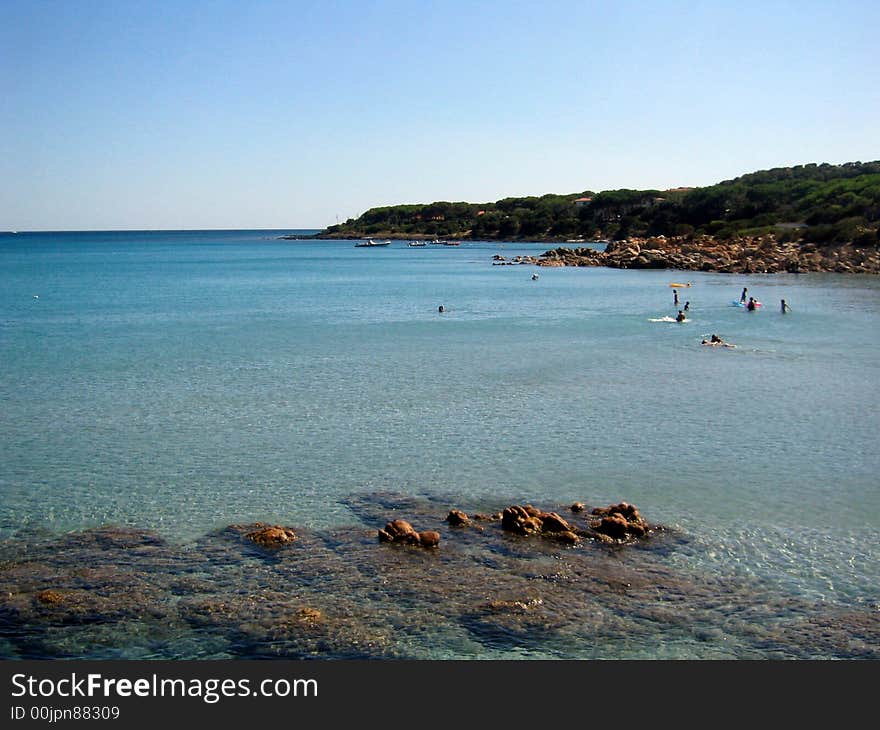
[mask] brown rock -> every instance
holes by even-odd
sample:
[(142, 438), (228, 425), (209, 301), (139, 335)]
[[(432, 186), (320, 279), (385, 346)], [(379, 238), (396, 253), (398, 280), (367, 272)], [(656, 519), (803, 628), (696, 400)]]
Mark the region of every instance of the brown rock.
[(419, 543), (422, 547), (431, 548), (439, 546), (440, 538), (440, 533), (435, 531), (425, 531), (420, 533), (419, 534)]
[(457, 509), (452, 509), (445, 520), (452, 526), (464, 526), (468, 525), (470, 521), (466, 513)]
[(525, 507), (517, 505), (513, 505), (502, 512), (502, 529), (522, 535), (527, 535), (541, 531), (541, 520), (536, 516), (541, 513), (530, 505)]
[(640, 514), (635, 506), (625, 502), (602, 508), (592, 509), (591, 514), (602, 519), (592, 523), (591, 527), (598, 532), (617, 540), (645, 536), (649, 531), (649, 525)]
[(56, 591), (50, 589), (46, 589), (37, 594), (36, 599), (41, 603), (47, 605), (57, 605), (64, 602), (64, 598), (62, 594)]
[(618, 514), (603, 517), (598, 524), (593, 526), (596, 530), (613, 538), (618, 539), (622, 539), (627, 536), (628, 528), (628, 523), (624, 517)]
[(321, 611), (317, 609), (309, 607), (302, 607), (297, 612), (297, 618), (304, 622), (310, 624), (319, 622), (323, 620), (323, 615)]
[(266, 547), (277, 547), (292, 542), (296, 539), (296, 535), (292, 529), (278, 526), (266, 526), (247, 534), (246, 537), (256, 544)]
[(585, 510), (585, 504), (578, 502), (571, 505), (570, 510), (575, 513), (581, 512)]
[(550, 512), (552, 513), (542, 513), (539, 518), (541, 522), (541, 530), (544, 532), (556, 533), (567, 532), (571, 532), (571, 526), (562, 518), (556, 513)]
[(378, 531), (378, 535), (380, 540), (388, 542), (400, 542), (408, 544), (418, 544), (420, 540), (418, 532), (406, 521), (401, 519), (397, 519), (386, 524), (385, 528)]
[(568, 544), (577, 544), (580, 540), (579, 536), (572, 531), (568, 531), (565, 531), (549, 533), (548, 536), (557, 541)]

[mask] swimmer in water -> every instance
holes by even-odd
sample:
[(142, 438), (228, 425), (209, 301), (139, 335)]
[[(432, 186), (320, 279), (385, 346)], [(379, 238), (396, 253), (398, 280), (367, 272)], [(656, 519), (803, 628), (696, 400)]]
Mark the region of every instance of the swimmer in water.
[(701, 342), (701, 345), (712, 346), (721, 346), (731, 348), (735, 348), (736, 346), (730, 343), (724, 341), (716, 334), (712, 334), (710, 340), (703, 339)]
[(686, 320), (686, 316), (684, 314), (682, 310), (678, 310), (678, 314), (676, 317), (676, 322), (680, 323), (685, 321)]

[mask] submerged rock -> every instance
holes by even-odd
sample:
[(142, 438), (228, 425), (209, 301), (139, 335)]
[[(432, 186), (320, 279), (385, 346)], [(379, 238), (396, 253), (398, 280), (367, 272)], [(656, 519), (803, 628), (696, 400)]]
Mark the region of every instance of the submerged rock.
[[(694, 549), (677, 531), (648, 524), (633, 505), (622, 503), (560, 518), (564, 503), (545, 511), (528, 504), (505, 509), (507, 525), (524, 529), (532, 539), (521, 539), (496, 521), (461, 529), (442, 528), (450, 501), (384, 494), (356, 496), (363, 522), (317, 531), (297, 530), (297, 549), (265, 552), (246, 536), (273, 526), (251, 523), (209, 533), (194, 543), (159, 542), (145, 532), (102, 529), (56, 536), (0, 541), (0, 658), (97, 658), (142, 656), (169, 658), (406, 659), (436, 658), (439, 650), (473, 658), (488, 648), (501, 652), (528, 651), (541, 658), (658, 658), (658, 647), (670, 641), (692, 658), (880, 659), (880, 615), (875, 604), (845, 607), (790, 594), (775, 584), (669, 558), (671, 551)], [(376, 549), (376, 524), (389, 538), (431, 548), (442, 537), (445, 550), (426, 554), (407, 549)], [(406, 514), (422, 531), (405, 520), (386, 521), (381, 515)], [(642, 540), (640, 547), (608, 549), (604, 544), (627, 545)], [(591, 527), (604, 521), (616, 538)], [(479, 505), (466, 504), (471, 521)], [(635, 534), (641, 526), (652, 539)]]
[(292, 542), (296, 539), (296, 535), (292, 529), (278, 526), (265, 526), (246, 534), (246, 537), (253, 542), (264, 547), (278, 547)]
[(48, 589), (43, 591), (42, 591), (36, 595), (36, 600), (41, 603), (47, 605), (56, 605), (64, 603), (64, 596), (57, 591)]

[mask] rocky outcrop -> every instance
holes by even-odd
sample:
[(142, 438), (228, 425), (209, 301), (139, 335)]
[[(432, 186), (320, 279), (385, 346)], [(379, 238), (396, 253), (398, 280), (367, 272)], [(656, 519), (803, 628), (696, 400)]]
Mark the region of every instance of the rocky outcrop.
[(539, 534), (572, 544), (578, 542), (579, 539), (572, 526), (555, 512), (546, 512), (539, 510), (531, 505), (514, 505), (505, 509), (502, 514), (502, 530), (525, 536)]
[(590, 527), (600, 533), (616, 540), (624, 540), (641, 537), (647, 534), (651, 528), (641, 515), (636, 507), (625, 502), (603, 508), (594, 508), (590, 514), (599, 519), (591, 521)]
[(380, 541), (387, 542), (411, 544), (418, 544), (419, 540), (419, 535), (409, 522), (401, 519), (397, 519), (387, 523), (384, 529), (378, 530), (378, 536)]
[(296, 535), (292, 529), (279, 526), (262, 526), (257, 529), (246, 534), (247, 539), (263, 547), (279, 547), (292, 542), (296, 539)]
[[(538, 537), (519, 537), (502, 529), (500, 521), (483, 521), (484, 531), (448, 527), (437, 501), (403, 494), (361, 492), (346, 498), (358, 522), (324, 530), (297, 528), (296, 543), (265, 560), (255, 560), (255, 546), (245, 535), (261, 528), (250, 523), (209, 533), (194, 542), (164, 539), (147, 529), (105, 528), (53, 535), (29, 529), (0, 543), (0, 650), (8, 659), (95, 659), (149, 655), (171, 660), (219, 655), (241, 659), (436, 659), (440, 652), (468, 656), (514, 650), (567, 659), (645, 657), (670, 638), (686, 640), (695, 658), (880, 660), (880, 615), (872, 601), (846, 606), (787, 590), (788, 585), (719, 570), (710, 562), (675, 559), (678, 549), (693, 552), (690, 536), (652, 525), (649, 534), (657, 549), (636, 550), (622, 559), (620, 549), (631, 541), (586, 539), (592, 522), (617, 513), (631, 523), (634, 512), (618, 505), (570, 514), (567, 502), (545, 506), (563, 516), (582, 538), (574, 550)], [(363, 524), (385, 525), (386, 516), (405, 514), (417, 526), (441, 530), (444, 552), (392, 545), (376, 549), (376, 529), (364, 530)]]
[(709, 236), (633, 238), (611, 242), (601, 252), (591, 248), (572, 249), (561, 247), (547, 251), (534, 262), (540, 266), (603, 266), (628, 269), (671, 269), (728, 273), (832, 272), (847, 273), (880, 274), (880, 249), (876, 246), (857, 246), (850, 244), (824, 244), (778, 241), (773, 233), (760, 236), (747, 236), (722, 241)]
[(433, 531), (417, 532), (408, 521), (397, 519), (387, 523), (384, 529), (379, 529), (378, 534), (379, 540), (383, 542), (400, 543), (411, 545), (419, 545), (423, 547), (431, 548), (439, 546), (440, 538), (440, 533)]
[(461, 510), (456, 509), (452, 509), (447, 516), (446, 521), (452, 526), (466, 526), (470, 524), (470, 520), (467, 514)]
[[(584, 524), (573, 524), (561, 517), (558, 513), (539, 510), (531, 505), (512, 505), (504, 510), (502, 516), (502, 530), (524, 536), (539, 535), (557, 540), (564, 543), (575, 544), (582, 538), (588, 538), (598, 542), (613, 543), (629, 542), (646, 536), (651, 532), (652, 528), (635, 506), (624, 502), (606, 507), (598, 507), (591, 510)], [(585, 511), (586, 507), (578, 501), (570, 507), (575, 514)]]

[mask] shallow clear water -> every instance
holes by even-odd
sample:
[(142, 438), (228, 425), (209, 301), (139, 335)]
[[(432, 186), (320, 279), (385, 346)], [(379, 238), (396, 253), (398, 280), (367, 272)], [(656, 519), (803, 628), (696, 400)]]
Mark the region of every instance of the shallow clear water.
[[(880, 581), (880, 457), (876, 446), (880, 423), (880, 280), (846, 275), (729, 275), (689, 272), (492, 266), (492, 255), (540, 254), (546, 244), (476, 244), (358, 249), (350, 242), (281, 241), (273, 231), (233, 232), (17, 234), (0, 238), (0, 537), (35, 527), (61, 532), (110, 523), (155, 529), (174, 542), (187, 542), (229, 523), (262, 520), (323, 530), (359, 521), (343, 501), (351, 495), (385, 490), (478, 503), (634, 502), (649, 519), (679, 528), (691, 538), (690, 547), (668, 558), (686, 569), (759, 577), (800, 596), (860, 606), (877, 606)], [(692, 281), (679, 295), (691, 305), (684, 324), (651, 321), (676, 314), (670, 281)], [(744, 286), (765, 305), (755, 314), (730, 305)], [(716, 332), (736, 349), (701, 347), (700, 339)], [(779, 314), (782, 297), (793, 311)]]

